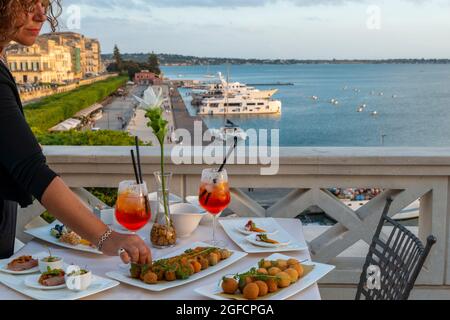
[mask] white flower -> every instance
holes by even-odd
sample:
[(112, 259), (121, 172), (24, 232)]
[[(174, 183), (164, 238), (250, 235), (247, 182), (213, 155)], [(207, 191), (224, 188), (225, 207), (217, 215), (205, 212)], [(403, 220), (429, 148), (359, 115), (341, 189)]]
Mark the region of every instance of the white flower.
[(133, 97), (140, 103), (140, 104), (138, 108), (141, 109), (145, 110), (153, 108), (161, 108), (161, 107), (166, 100), (166, 99), (163, 98), (163, 91), (161, 87), (159, 87), (158, 92), (156, 95), (155, 92), (152, 87), (147, 87), (149, 88), (145, 90), (144, 94), (143, 99), (136, 96)]

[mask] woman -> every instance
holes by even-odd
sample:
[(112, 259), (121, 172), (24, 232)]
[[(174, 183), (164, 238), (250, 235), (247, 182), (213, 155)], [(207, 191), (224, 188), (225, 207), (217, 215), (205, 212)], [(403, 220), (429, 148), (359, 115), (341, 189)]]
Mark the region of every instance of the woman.
[(33, 201), (32, 196), (40, 201), (45, 208), (60, 221), (102, 250), (105, 254), (113, 256), (119, 255), (124, 262), (149, 263), (151, 259), (151, 252), (142, 240), (138, 236), (120, 234), (111, 230), (86, 208), (76, 195), (72, 193), (62, 180), (46, 164), (46, 160), (36, 139), (33, 135), (25, 120), (18, 92), (13, 78), (7, 67), (4, 55), (4, 49), (12, 40), (27, 47), (34, 44), (44, 23), (48, 20), (54, 32), (57, 25), (55, 10), (61, 13), (59, 0), (0, 0), (0, 85), (0, 259), (9, 257), (13, 254), (14, 246), (17, 203), (24, 207), (31, 205)]

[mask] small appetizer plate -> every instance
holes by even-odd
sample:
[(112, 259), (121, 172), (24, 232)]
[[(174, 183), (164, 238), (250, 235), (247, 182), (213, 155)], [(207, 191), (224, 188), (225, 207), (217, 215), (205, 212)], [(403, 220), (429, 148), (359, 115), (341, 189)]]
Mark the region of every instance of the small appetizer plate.
[(85, 245), (81, 244), (77, 245), (73, 245), (66, 243), (60, 241), (51, 235), (51, 229), (55, 227), (57, 224), (61, 224), (61, 222), (55, 221), (54, 223), (44, 226), (27, 230), (24, 232), (34, 237), (56, 245), (62, 247), (71, 249), (84, 252), (99, 254), (103, 253), (95, 248)]
[[(273, 218), (252, 218), (258, 227), (269, 226), (277, 230), (276, 236), (283, 240), (285, 242), (290, 241), (288, 245), (280, 246), (266, 246), (256, 245), (247, 240), (248, 236), (243, 234), (236, 229), (237, 224), (244, 226), (249, 220), (249, 218), (239, 218), (235, 219), (219, 219), (219, 222), (228, 236), (244, 251), (248, 253), (264, 253), (283, 252), (309, 250), (305, 241), (300, 241), (293, 236), (288, 232)], [(272, 234), (268, 235), (271, 239), (276, 235)]]
[[(29, 276), (25, 275), (14, 275), (0, 272), (0, 283), (16, 291), (33, 299), (40, 300), (76, 300), (86, 298), (91, 296), (111, 289), (119, 285), (119, 282), (106, 278), (94, 275), (92, 275), (92, 283), (90, 287), (83, 291), (77, 292), (72, 291), (67, 288), (63, 288), (58, 290), (42, 290), (29, 287), (25, 283), (25, 279)], [(48, 252), (41, 252), (33, 255), (34, 258), (42, 258), (48, 256)], [(36, 275), (35, 283), (37, 283), (40, 275)], [(2, 260), (0, 263), (5, 263)], [(67, 268), (67, 265), (63, 266)]]
[(278, 233), (278, 228), (277, 230), (274, 226), (262, 224), (257, 224), (256, 226), (261, 229), (265, 230), (264, 232), (260, 232), (248, 231), (245, 227), (245, 223), (244, 225), (235, 223), (237, 224), (235, 226), (236, 230), (245, 235), (252, 235), (264, 233), (264, 234), (271, 235)]
[(44, 286), (39, 283), (39, 279), (41, 275), (32, 275), (25, 278), (24, 283), (27, 286), (34, 289), (43, 290), (57, 290), (66, 288), (66, 284), (65, 283), (61, 285), (57, 286)]
[(269, 239), (279, 242), (277, 244), (271, 243), (266, 242), (259, 240), (259, 236), (263, 234), (253, 234), (246, 237), (246, 240), (251, 243), (257, 246), (269, 248), (275, 248), (287, 246), (293, 241), (291, 239), (287, 237), (283, 237), (282, 235), (270, 235), (266, 234)]

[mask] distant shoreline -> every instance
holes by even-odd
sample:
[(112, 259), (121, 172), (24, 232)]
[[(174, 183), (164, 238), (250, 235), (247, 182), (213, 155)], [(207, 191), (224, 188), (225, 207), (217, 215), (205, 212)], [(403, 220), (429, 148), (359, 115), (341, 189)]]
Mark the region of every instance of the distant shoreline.
[[(450, 59), (404, 59), (400, 58), (394, 59), (252, 59), (230, 58), (199, 57), (168, 54), (157, 54), (158, 58), (162, 66), (206, 66), (230, 64), (233, 65), (278, 65), (333, 64), (450, 64)], [(145, 62), (148, 60), (149, 54), (140, 53), (132, 54), (128, 53), (126, 54), (122, 54), (122, 59), (140, 62)], [(113, 60), (112, 54), (105, 54), (101, 56), (105, 60)]]

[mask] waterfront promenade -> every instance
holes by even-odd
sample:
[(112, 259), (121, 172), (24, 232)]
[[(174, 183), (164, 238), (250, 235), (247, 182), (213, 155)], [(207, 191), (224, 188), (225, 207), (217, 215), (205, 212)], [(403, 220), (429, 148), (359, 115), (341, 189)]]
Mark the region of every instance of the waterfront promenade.
[(145, 86), (137, 86), (135, 87), (127, 88), (126, 94), (122, 97), (114, 97), (109, 103), (104, 106), (103, 111), (103, 117), (95, 122), (94, 127), (98, 128), (102, 130), (109, 130), (120, 131), (124, 130), (127, 125), (133, 117), (135, 107), (137, 104), (136, 100), (133, 97), (133, 95), (140, 96), (146, 88)]
[(175, 128), (183, 128), (189, 131), (194, 138), (194, 125), (196, 121), (202, 122), (202, 132), (209, 130), (201, 117), (197, 116), (192, 117), (189, 113), (182, 97), (178, 90), (178, 88), (172, 85), (170, 90), (171, 94), (170, 98), (173, 112), (174, 116), (174, 122)]
[[(171, 133), (177, 129), (185, 129), (189, 131), (192, 137), (194, 136), (194, 125), (196, 120), (202, 122), (202, 130), (204, 133), (207, 129), (205, 124), (199, 116), (192, 117), (189, 113), (183, 100), (177, 88), (170, 84), (165, 84), (161, 86), (153, 86), (154, 91), (158, 92), (159, 88), (163, 88), (163, 96), (166, 101), (164, 104), (164, 118), (170, 123), (168, 124), (169, 132), (165, 144), (170, 145), (177, 142), (171, 140)], [(143, 142), (147, 143), (151, 142), (154, 145), (158, 145), (159, 143), (151, 130), (147, 126), (148, 119), (145, 116), (145, 111), (137, 109), (126, 130), (132, 135), (137, 135)]]

